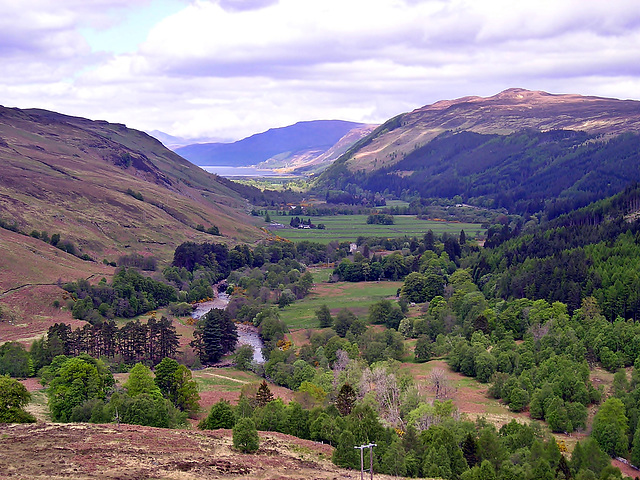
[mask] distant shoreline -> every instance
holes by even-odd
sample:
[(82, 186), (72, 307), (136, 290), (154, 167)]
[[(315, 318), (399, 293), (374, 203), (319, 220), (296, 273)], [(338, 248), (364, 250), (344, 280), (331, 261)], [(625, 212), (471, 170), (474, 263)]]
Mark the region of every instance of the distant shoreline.
[(281, 176), (282, 174), (270, 169), (262, 169), (251, 166), (245, 166), (241, 167), (233, 166), (222, 166), (214, 165), (212, 166), (199, 166), (204, 170), (210, 173), (213, 173), (223, 177), (256, 177), (277, 176)]

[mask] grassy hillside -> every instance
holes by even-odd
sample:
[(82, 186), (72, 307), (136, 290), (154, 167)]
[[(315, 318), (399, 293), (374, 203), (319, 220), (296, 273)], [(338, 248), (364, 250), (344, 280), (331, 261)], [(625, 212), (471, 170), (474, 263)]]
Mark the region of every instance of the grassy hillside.
[(72, 242), (79, 251), (99, 261), (105, 258), (111, 261), (124, 252), (137, 252), (168, 258), (177, 244), (187, 240), (205, 241), (213, 238), (195, 229), (196, 225), (217, 226), (225, 237), (249, 241), (260, 237), (260, 231), (249, 226), (249, 220), (244, 214), (245, 201), (227, 185), (168, 150), (152, 137), (121, 125), (87, 120), (39, 110), (25, 111), (3, 108), (0, 112), (0, 218), (25, 233), (46, 231), (49, 236), (59, 232), (61, 239)]

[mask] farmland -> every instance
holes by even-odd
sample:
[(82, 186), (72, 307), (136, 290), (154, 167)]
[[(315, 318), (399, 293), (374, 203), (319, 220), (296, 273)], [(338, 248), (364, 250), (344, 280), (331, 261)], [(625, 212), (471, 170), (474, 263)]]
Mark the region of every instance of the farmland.
[(334, 240), (341, 241), (355, 241), (359, 236), (370, 237), (396, 238), (405, 236), (414, 237), (422, 237), (428, 230), (432, 230), (434, 234), (439, 235), (446, 233), (458, 235), (463, 229), (468, 238), (476, 238), (483, 235), (485, 231), (480, 224), (455, 222), (456, 221), (424, 220), (419, 219), (414, 215), (399, 215), (394, 217), (394, 225), (367, 224), (367, 215), (337, 215), (335, 216), (322, 216), (308, 217), (314, 225), (324, 224), (326, 229), (307, 229), (287, 228), (291, 217), (285, 216), (271, 216), (274, 222), (284, 224), (286, 228), (281, 228), (273, 231), (279, 236), (292, 241), (310, 240), (326, 244)]

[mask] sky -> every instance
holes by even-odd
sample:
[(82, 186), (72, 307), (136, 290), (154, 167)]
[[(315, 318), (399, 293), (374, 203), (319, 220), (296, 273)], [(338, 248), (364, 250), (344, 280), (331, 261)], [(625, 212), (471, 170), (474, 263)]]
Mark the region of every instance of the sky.
[(0, 104), (8, 107), (43, 108), (62, 113), (120, 123), (146, 131), (158, 130), (175, 136), (232, 141), (272, 128), (309, 120), (336, 119), (379, 124), (393, 116), (442, 100), (472, 95), (490, 96), (510, 87), (640, 100), (640, 8), (636, 0), (119, 0), (0, 0)]

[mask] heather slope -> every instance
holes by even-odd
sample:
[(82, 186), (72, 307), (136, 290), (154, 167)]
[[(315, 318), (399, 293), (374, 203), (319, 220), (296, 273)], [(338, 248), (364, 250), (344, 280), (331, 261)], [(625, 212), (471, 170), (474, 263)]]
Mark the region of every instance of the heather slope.
[[(124, 252), (137, 252), (169, 259), (175, 246), (187, 240), (210, 241), (213, 237), (194, 229), (199, 224), (207, 228), (216, 224), (226, 238), (249, 241), (260, 236), (260, 231), (250, 226), (249, 217), (244, 214), (245, 202), (230, 186), (185, 160), (148, 135), (121, 125), (83, 119), (40, 110), (24, 110), (0, 108), (0, 218), (27, 234), (34, 230), (47, 232), (48, 236), (59, 233), (62, 240), (73, 243), (79, 254), (86, 254), (100, 262), (104, 258), (112, 261)], [(4, 248), (23, 248), (28, 239), (23, 236), (8, 240), (3, 233), (2, 240)], [(32, 264), (34, 273), (41, 259), (37, 252), (24, 255), (24, 261)]]
[(346, 163), (351, 171), (362, 169), (368, 170), (381, 168), (383, 162), (388, 166), (400, 160), (402, 156), (427, 143), (444, 132), (450, 131), (454, 132), (467, 131), (476, 133), (505, 135), (525, 129), (544, 131), (560, 129), (578, 131), (601, 135), (616, 135), (626, 132), (640, 132), (640, 102), (635, 101), (576, 95), (556, 95), (543, 92), (512, 88), (491, 97), (465, 97), (454, 100), (443, 100), (402, 115), (398, 118), (393, 127), (369, 138), (368, 144), (349, 156)]

